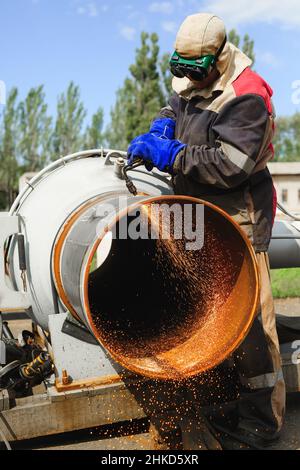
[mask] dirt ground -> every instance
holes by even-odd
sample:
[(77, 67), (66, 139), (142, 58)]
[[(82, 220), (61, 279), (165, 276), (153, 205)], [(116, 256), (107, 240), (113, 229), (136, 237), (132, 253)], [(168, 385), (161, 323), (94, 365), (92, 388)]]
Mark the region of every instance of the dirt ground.
[[(124, 436), (112, 431), (112, 437), (115, 433), (118, 436), (107, 439), (103, 438), (98, 430), (89, 430), (79, 431), (58, 436), (51, 436), (46, 438), (36, 439), (29, 441), (16, 443), (11, 446), (15, 449), (37, 449), (41, 450), (45, 449), (66, 450), (103, 450), (142, 449), (146, 450), (150, 448), (150, 435), (138, 425), (131, 436)], [(300, 391), (299, 393), (289, 394), (287, 398), (287, 408), (285, 424), (282, 433), (282, 438), (277, 444), (271, 447), (271, 449), (278, 450), (300, 450)], [(275, 306), (276, 313), (293, 316), (300, 316), (300, 299), (275, 299)], [(31, 329), (31, 320), (11, 320), (9, 325), (15, 337), (24, 329)]]

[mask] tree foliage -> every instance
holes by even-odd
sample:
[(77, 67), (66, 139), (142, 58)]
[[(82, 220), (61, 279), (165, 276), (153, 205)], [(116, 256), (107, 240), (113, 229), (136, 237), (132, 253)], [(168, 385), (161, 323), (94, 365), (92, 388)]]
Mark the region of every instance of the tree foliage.
[(47, 116), (47, 105), (45, 102), (45, 95), (43, 89), (43, 85), (30, 90), (25, 100), (19, 104), (20, 122), (20, 143), (19, 148), (21, 161), (23, 166), (26, 171), (37, 171), (44, 167), (49, 159), (49, 153), (51, 142), (51, 126), (52, 118)]
[(254, 42), (255, 41), (251, 40), (248, 34), (245, 34), (243, 38), (243, 42), (241, 44), (241, 38), (235, 29), (232, 29), (228, 34), (228, 40), (237, 47), (239, 48), (252, 60), (253, 64), (255, 63)]
[(141, 45), (136, 51), (135, 63), (129, 67), (130, 76), (125, 79), (123, 87), (118, 90), (116, 102), (114, 107), (111, 112), (111, 122), (107, 134), (108, 145), (112, 147), (117, 147), (125, 150), (132, 139), (137, 135), (145, 133), (149, 129), (149, 125), (156, 115), (161, 107), (165, 104), (171, 88), (166, 65), (166, 55), (160, 60), (159, 53), (158, 36), (154, 33), (150, 35), (144, 32), (141, 35)]
[(84, 120), (86, 116), (86, 111), (80, 97), (80, 89), (72, 81), (68, 87), (66, 93), (62, 93), (58, 99), (57, 108), (57, 115), (55, 127), (53, 135), (53, 145), (54, 159), (81, 150), (83, 143), (83, 138), (82, 131)]
[(18, 158), (17, 154), (19, 137), (17, 101), (18, 93), (17, 89), (13, 88), (9, 94), (4, 112), (3, 111), (0, 130), (0, 209), (4, 209), (10, 206), (14, 200), (18, 182)]
[(170, 55), (171, 54), (165, 53), (161, 58), (159, 66), (161, 75), (161, 85), (165, 103), (167, 102), (172, 93), (172, 79), (173, 77), (170, 71), (169, 65)]
[(84, 138), (84, 147), (87, 149), (94, 149), (101, 148), (104, 143), (103, 122), (103, 110), (100, 106), (96, 113), (92, 117), (91, 121), (91, 125), (87, 127)]
[(279, 117), (276, 122), (276, 126), (274, 143), (275, 147), (275, 161), (300, 161), (300, 113), (298, 112), (291, 116), (285, 117)]
[(129, 99), (126, 87), (124, 87), (118, 90), (116, 94), (116, 101), (114, 107), (111, 111), (111, 120), (110, 124), (107, 129), (105, 134), (105, 138), (110, 148), (114, 149), (127, 150), (128, 140), (126, 136), (126, 105)]
[(79, 150), (83, 148), (100, 148), (104, 141), (103, 126), (103, 110), (100, 106), (91, 119), (91, 123), (83, 130), (84, 120), (87, 113), (80, 99), (80, 90), (72, 81), (65, 92), (58, 97), (56, 121), (48, 115), (48, 107), (45, 101), (44, 87), (42, 85), (35, 88), (31, 88), (23, 101), (18, 102), (18, 91), (15, 87), (10, 91), (5, 108), (0, 116), (0, 210), (6, 209), (10, 206), (17, 194), (19, 176), (24, 173), (38, 171), (52, 160)]

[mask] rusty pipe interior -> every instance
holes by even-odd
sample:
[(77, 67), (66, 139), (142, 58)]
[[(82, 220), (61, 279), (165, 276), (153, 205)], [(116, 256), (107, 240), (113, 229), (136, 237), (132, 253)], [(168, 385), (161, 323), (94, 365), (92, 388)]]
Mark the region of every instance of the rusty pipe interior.
[[(149, 224), (158, 234), (158, 239), (124, 239), (114, 238), (106, 258), (96, 270), (89, 269), (86, 281), (86, 309), (89, 326), (100, 342), (121, 365), (134, 372), (157, 379), (183, 379), (203, 372), (219, 364), (235, 350), (248, 332), (256, 312), (259, 292), (257, 267), (254, 252), (248, 240), (236, 223), (220, 209), (206, 202), (184, 196), (166, 196), (140, 202), (140, 215), (149, 220), (150, 207), (155, 203), (171, 206), (177, 203), (183, 210), (186, 203), (192, 206), (192, 222), (194, 228), (197, 221), (197, 205), (204, 205), (204, 242), (201, 248), (187, 250), (187, 238), (176, 239), (174, 235), (178, 221), (170, 215), (171, 238), (163, 239), (161, 219), (151, 220)], [(114, 219), (114, 229), (123, 223), (124, 214)], [(130, 210), (126, 214), (126, 223), (128, 227), (133, 220)]]

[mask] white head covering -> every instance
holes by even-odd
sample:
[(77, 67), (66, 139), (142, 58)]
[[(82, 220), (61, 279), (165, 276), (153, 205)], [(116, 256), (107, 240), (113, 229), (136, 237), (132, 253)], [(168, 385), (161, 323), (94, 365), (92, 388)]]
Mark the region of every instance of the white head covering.
[[(226, 35), (226, 30), (223, 21), (215, 15), (208, 13), (198, 13), (187, 17), (180, 27), (176, 37), (175, 46), (176, 52), (181, 56), (187, 58), (193, 58), (205, 55), (215, 55), (222, 44)], [(196, 89), (194, 84), (186, 77), (180, 78), (174, 77), (172, 83), (173, 90), (179, 94), (188, 98), (196, 95), (200, 95), (206, 98), (212, 95), (213, 91), (223, 91), (225, 86), (233, 82), (247, 67), (251, 66), (252, 62), (242, 51), (227, 41), (217, 61), (217, 68), (220, 73), (220, 77), (208, 88), (202, 90)]]

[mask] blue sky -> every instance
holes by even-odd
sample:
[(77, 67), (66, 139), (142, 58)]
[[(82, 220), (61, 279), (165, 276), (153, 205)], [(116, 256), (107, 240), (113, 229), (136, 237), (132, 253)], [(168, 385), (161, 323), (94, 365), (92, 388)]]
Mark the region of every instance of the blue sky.
[(115, 91), (121, 86), (135, 55), (135, 50), (139, 45), (140, 31), (157, 32), (160, 38), (161, 52), (171, 52), (177, 28), (187, 15), (201, 11), (208, 11), (221, 15), (229, 28), (235, 27), (241, 35), (248, 32), (255, 41), (255, 49), (257, 57), (255, 68), (270, 84), (274, 90), (274, 101), (278, 115), (293, 113), (300, 110), (299, 100), (293, 100), (293, 83), (300, 80), (299, 56), (300, 48), (300, 0), (239, 0), (235, 2), (231, 0), (175, 0), (171, 1), (117, 0), (0, 0), (0, 80), (4, 82), (8, 90), (14, 86), (18, 86), (22, 99), (31, 87), (44, 84), (50, 115), (55, 113), (57, 96), (65, 90), (71, 79), (80, 85), (82, 98), (90, 116), (101, 105), (105, 112), (105, 122), (109, 122), (109, 113), (115, 99)]

